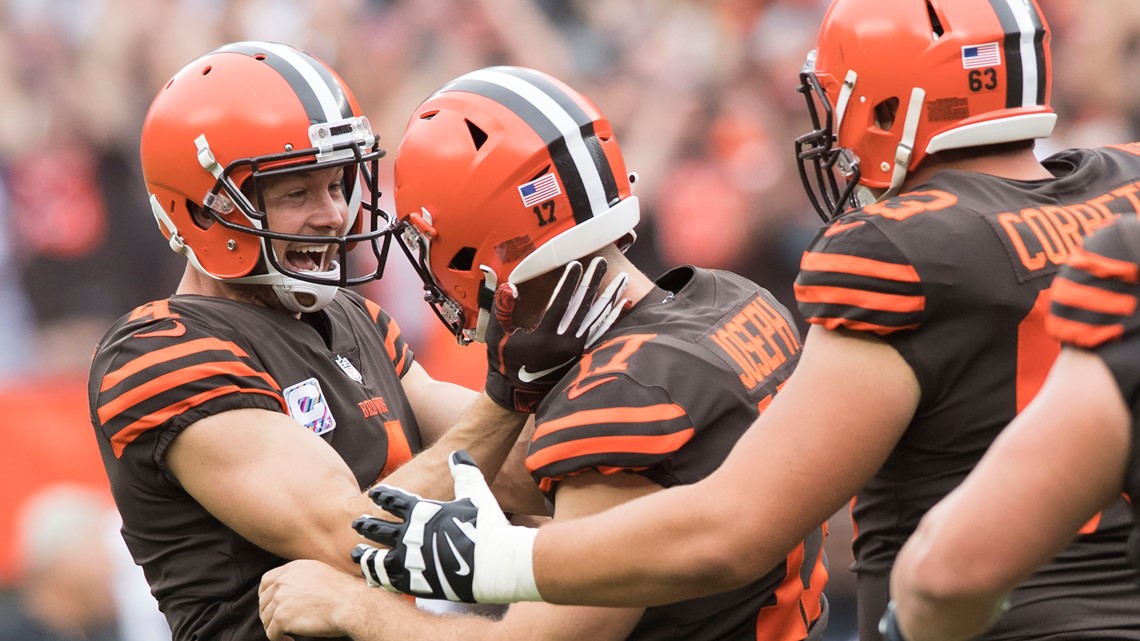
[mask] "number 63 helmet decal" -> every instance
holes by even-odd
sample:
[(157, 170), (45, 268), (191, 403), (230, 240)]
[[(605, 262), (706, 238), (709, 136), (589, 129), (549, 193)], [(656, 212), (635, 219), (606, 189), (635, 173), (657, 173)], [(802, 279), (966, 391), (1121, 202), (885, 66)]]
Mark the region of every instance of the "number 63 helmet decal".
[(895, 195), (908, 174), (932, 153), (1048, 137), (1057, 119), (1049, 104), (1052, 74), (1048, 26), (1035, 0), (835, 0), (824, 17), (816, 49), (810, 53), (800, 75), (799, 92), (805, 96), (813, 130), (795, 140), (801, 179), (814, 208), (827, 221), (851, 207), (868, 204), (876, 199), (866, 190), (878, 190), (879, 198)]

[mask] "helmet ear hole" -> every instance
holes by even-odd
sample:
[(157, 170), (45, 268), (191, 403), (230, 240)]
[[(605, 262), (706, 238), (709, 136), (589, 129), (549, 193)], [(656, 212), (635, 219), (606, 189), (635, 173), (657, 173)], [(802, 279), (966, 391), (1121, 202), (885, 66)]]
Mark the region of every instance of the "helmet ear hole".
[(190, 215), (191, 219), (196, 226), (203, 230), (209, 229), (215, 222), (213, 218), (201, 207), (191, 201), (187, 200), (185, 205)]
[(452, 258), (448, 265), (449, 269), (461, 271), (470, 271), (473, 264), (476, 251), (475, 247), (464, 247), (457, 252)]
[(898, 111), (900, 102), (897, 97), (892, 97), (877, 104), (874, 109), (875, 125), (879, 128), (885, 131), (889, 131), (893, 127)]
[(465, 119), (464, 121), (469, 131), (476, 150), (481, 148), (488, 138), (488, 134), (469, 120)]

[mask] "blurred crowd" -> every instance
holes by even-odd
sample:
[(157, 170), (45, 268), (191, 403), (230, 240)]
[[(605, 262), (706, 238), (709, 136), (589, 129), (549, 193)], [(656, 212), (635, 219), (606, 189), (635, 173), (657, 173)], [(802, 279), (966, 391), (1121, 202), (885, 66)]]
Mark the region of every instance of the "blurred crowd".
[[(183, 263), (158, 240), (146, 203), (137, 160), (139, 126), (154, 92), (186, 61), (222, 43), (243, 38), (291, 42), (330, 62), (354, 89), (388, 148), (394, 151), (408, 115), (430, 90), (452, 77), (488, 64), (520, 64), (551, 72), (591, 96), (615, 124), (630, 168), (637, 172), (646, 218), (634, 256), (650, 272), (681, 262), (733, 269), (767, 285), (788, 301), (798, 257), (817, 223), (802, 196), (792, 157), (792, 138), (808, 128), (801, 97), (794, 92), (798, 71), (826, 4), (825, 0), (438, 0), (431, 2), (397, 0), (1, 0), (0, 5), (0, 269), (11, 276), (0, 281), (0, 379), (42, 371), (84, 369), (94, 342), (111, 320), (140, 303), (167, 295), (175, 285)], [(1054, 103), (1062, 118), (1055, 137), (1041, 145), (1042, 154), (1070, 145), (1092, 145), (1135, 138), (1140, 84), (1126, 80), (1140, 58), (1140, 4), (1126, 0), (1042, 0), (1053, 27), (1056, 66)], [(399, 275), (376, 284), (369, 293), (393, 310), (415, 345), (429, 319), (416, 287)]]
[[(516, 64), (548, 71), (593, 98), (614, 124), (630, 169), (637, 172), (644, 219), (631, 255), (651, 275), (679, 262), (731, 269), (764, 284), (795, 311), (791, 287), (801, 253), (819, 223), (800, 187), (791, 142), (810, 126), (795, 84), (828, 0), (277, 0), (0, 0), (0, 272), (9, 276), (0, 280), (0, 387), (41, 375), (84, 374), (95, 343), (113, 320), (136, 306), (172, 294), (185, 263), (163, 244), (150, 213), (138, 163), (138, 134), (147, 106), (161, 85), (185, 62), (225, 42), (249, 39), (281, 41), (306, 49), (331, 64), (348, 81), (389, 151), (381, 184), (391, 186), (391, 160), (407, 118), (432, 89), (467, 71), (493, 64)], [(1140, 67), (1140, 3), (1135, 0), (1039, 0), (1054, 30), (1054, 106), (1061, 118), (1055, 136), (1037, 146), (1040, 156), (1064, 148), (1135, 140), (1140, 129), (1140, 84), (1131, 78)], [(369, 285), (367, 293), (391, 312), (427, 367), (447, 368), (452, 354), (441, 346), (451, 340), (420, 300), (421, 288), (401, 257), (393, 254), (385, 280)]]

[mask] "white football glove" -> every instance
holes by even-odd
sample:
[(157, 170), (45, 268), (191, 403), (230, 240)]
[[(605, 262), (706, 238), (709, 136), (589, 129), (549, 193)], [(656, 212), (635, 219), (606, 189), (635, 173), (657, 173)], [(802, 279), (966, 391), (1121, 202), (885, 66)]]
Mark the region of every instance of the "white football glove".
[(447, 502), (429, 500), (390, 486), (378, 485), (368, 492), (377, 506), (403, 520), (393, 522), (366, 515), (355, 520), (352, 525), (361, 535), (392, 549), (386, 551), (364, 544), (358, 545), (352, 554), (367, 581), (372, 585), (421, 597), (471, 603), (504, 603), (541, 600), (533, 574), (532, 551), (537, 529), (511, 526), (490, 490), (480, 470), (465, 450), (450, 454), (449, 465), (454, 482), (456, 500)]

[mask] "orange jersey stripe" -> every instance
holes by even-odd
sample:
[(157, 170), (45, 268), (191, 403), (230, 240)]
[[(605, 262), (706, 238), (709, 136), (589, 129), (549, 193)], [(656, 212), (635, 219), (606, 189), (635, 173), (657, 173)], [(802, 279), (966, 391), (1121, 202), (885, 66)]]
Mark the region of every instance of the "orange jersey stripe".
[[(392, 363), (396, 364), (398, 360), (401, 360), (396, 352), (396, 342), (400, 335), (400, 331), (398, 326), (394, 320), (390, 320), (388, 324), (385, 340), (385, 348)], [(396, 370), (399, 371), (399, 366)]]
[(1120, 338), (1125, 333), (1123, 324), (1103, 325), (1093, 325), (1056, 316), (1051, 314), (1046, 321), (1046, 328), (1048, 332), (1062, 342), (1085, 348), (1091, 348), (1108, 341)]
[(804, 590), (799, 575), (805, 556), (804, 542), (801, 542), (785, 559), (786, 576), (774, 593), (776, 604), (761, 608), (757, 618), (756, 638), (774, 641), (799, 641), (807, 637), (808, 628), (800, 609)]
[(244, 363), (232, 361), (219, 361), (192, 365), (149, 380), (142, 384), (100, 406), (98, 412), (100, 422), (104, 424), (127, 409), (186, 383), (219, 375), (228, 375), (242, 378), (253, 377), (265, 381), (275, 390), (279, 390), (278, 385), (268, 374), (254, 370)]
[(532, 441), (564, 429), (604, 423), (645, 423), (670, 420), (686, 416), (684, 409), (675, 404), (659, 404), (654, 406), (606, 408), (580, 411), (558, 419), (544, 422), (536, 428)]
[(100, 390), (105, 391), (132, 375), (157, 364), (177, 359), (191, 354), (208, 351), (226, 351), (243, 358), (249, 355), (234, 343), (213, 338), (203, 338), (189, 341), (168, 347), (149, 352), (126, 363), (120, 368), (105, 375)]
[(1069, 265), (1076, 269), (1086, 272), (1103, 279), (1115, 279), (1134, 284), (1140, 282), (1140, 266), (1134, 263), (1110, 258), (1089, 252), (1082, 248), (1077, 248), (1070, 257)]
[(379, 322), (379, 318), (381, 311), (381, 307), (372, 301), (367, 299), (364, 300), (366, 310), (374, 323)]
[(801, 271), (817, 271), (843, 273), (880, 279), (904, 282), (920, 283), (921, 279), (914, 267), (908, 264), (897, 264), (860, 257), (847, 255), (830, 254), (815, 252), (804, 252), (801, 261)]
[(853, 306), (871, 310), (902, 313), (923, 311), (925, 306), (925, 295), (905, 295), (878, 293), (854, 289), (830, 286), (805, 286), (796, 284), (794, 290), (797, 300), (804, 303), (823, 303)]
[(606, 436), (582, 439), (554, 445), (542, 449), (526, 458), (526, 468), (532, 472), (552, 463), (570, 458), (594, 454), (613, 453), (656, 454), (666, 454), (676, 451), (690, 440), (695, 432), (691, 427), (671, 434), (651, 436)]
[(888, 326), (861, 321), (842, 318), (818, 317), (810, 317), (805, 319), (808, 323), (819, 325), (830, 330), (834, 330), (844, 328), (859, 331), (864, 331), (884, 335), (899, 331), (917, 328), (919, 324), (911, 324), (899, 326)]
[(1067, 306), (1101, 313), (1122, 316), (1130, 316), (1136, 310), (1137, 300), (1135, 296), (1121, 293), (1113, 292), (1075, 282), (1059, 275), (1053, 282), (1051, 292), (1052, 300)]
[(395, 369), (398, 375), (402, 376), (404, 368), (407, 358), (408, 350), (408, 346), (405, 344), (402, 349), (399, 360), (395, 364)]
[(385, 465), (377, 481), (389, 475), (413, 457), (409, 443), (399, 420), (384, 421), (384, 428), (387, 435), (387, 457)]
[(111, 439), (114, 454), (116, 458), (120, 458), (124, 449), (140, 435), (150, 429), (163, 423), (171, 417), (178, 415), (202, 403), (217, 397), (232, 393), (251, 394), (249, 393), (264, 394), (270, 396), (280, 403), (283, 412), (288, 413), (283, 397), (261, 389), (245, 389), (235, 386), (226, 386), (211, 389), (189, 398), (184, 399), (161, 410), (150, 414), (128, 425), (115, 434)]
[(128, 317), (128, 321), (134, 321), (145, 317), (162, 318), (178, 317), (178, 315), (170, 312), (168, 300), (161, 300), (148, 303), (133, 310)]
[(1102, 512), (1097, 512), (1078, 532), (1078, 534), (1085, 535), (1094, 533), (1099, 525), (1102, 517)]

